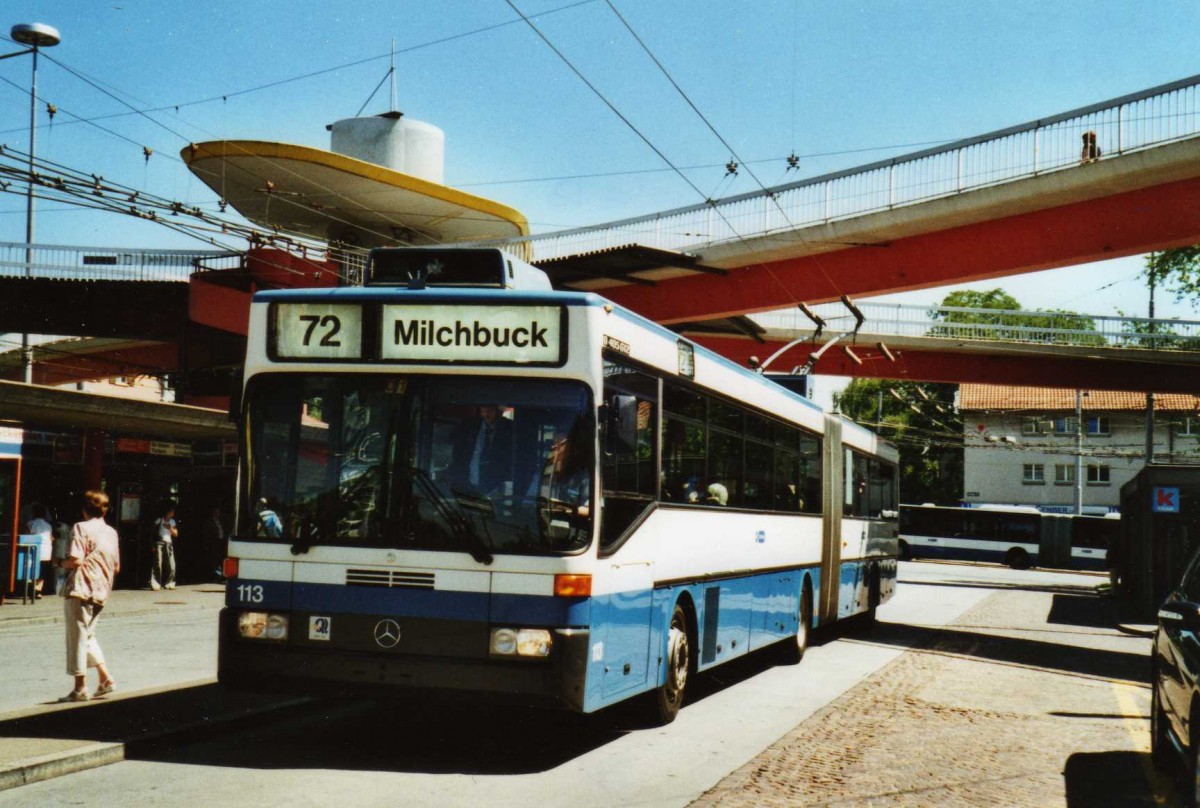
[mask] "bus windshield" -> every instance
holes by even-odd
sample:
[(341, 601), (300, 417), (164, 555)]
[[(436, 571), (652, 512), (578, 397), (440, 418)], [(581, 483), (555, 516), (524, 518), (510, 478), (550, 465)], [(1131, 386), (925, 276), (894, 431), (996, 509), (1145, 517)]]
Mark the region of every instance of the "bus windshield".
[(486, 564), (494, 553), (572, 553), (586, 548), (591, 539), (596, 433), (590, 391), (582, 383), (570, 381), (434, 376), (268, 374), (253, 379), (248, 390), (240, 537), (289, 543), (296, 554), (326, 544), (412, 549), (464, 551)]

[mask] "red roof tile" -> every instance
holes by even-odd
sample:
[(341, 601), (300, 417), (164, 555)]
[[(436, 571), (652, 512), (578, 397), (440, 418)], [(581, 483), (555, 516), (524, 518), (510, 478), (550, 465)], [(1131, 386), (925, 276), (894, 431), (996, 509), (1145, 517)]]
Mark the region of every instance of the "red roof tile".
[[(959, 389), (959, 409), (966, 411), (991, 410), (1005, 410), (1072, 411), (1075, 407), (1075, 389), (1067, 389), (1007, 386), (980, 384), (962, 384)], [(1097, 390), (1084, 390), (1083, 407), (1090, 411), (1136, 411), (1145, 409), (1145, 394), (1136, 392)], [(1200, 396), (1181, 394), (1154, 394), (1155, 408), (1166, 411), (1193, 412), (1200, 410)]]

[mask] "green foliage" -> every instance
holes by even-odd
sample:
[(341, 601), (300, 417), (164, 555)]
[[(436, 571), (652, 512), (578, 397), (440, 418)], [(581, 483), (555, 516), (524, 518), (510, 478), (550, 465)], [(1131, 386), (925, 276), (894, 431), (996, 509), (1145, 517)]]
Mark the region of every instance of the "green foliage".
[[(1020, 310), (1021, 306), (1017, 300), (1000, 288), (987, 291), (957, 290), (946, 295), (939, 305), (947, 307)], [(954, 315), (954, 322), (971, 322), (976, 320), (969, 319), (974, 315), (963, 313)], [(987, 322), (991, 320), (981, 320)]]
[[(1096, 330), (1095, 321), (1087, 316), (1064, 310), (1040, 310), (1036, 313), (1023, 312), (1018, 301), (1000, 288), (986, 291), (957, 290), (946, 295), (939, 305), (943, 307), (981, 309), (990, 309), (996, 311), (950, 312), (932, 311), (930, 317), (943, 325), (935, 325), (927, 332), (927, 336), (962, 337), (1047, 343), (1063, 343), (1075, 345), (1105, 345), (1105, 340)], [(1076, 331), (1072, 334), (1050, 333), (1050, 329)], [(989, 328), (971, 329), (971, 325), (985, 325)]]
[(1200, 304), (1200, 244), (1152, 253), (1147, 256), (1145, 273), (1151, 286), (1161, 286), (1173, 294), (1178, 302), (1187, 302), (1194, 308)]
[(902, 502), (936, 502), (940, 504), (958, 504), (962, 497), (962, 456), (963, 428), (954, 403), (956, 385), (870, 379), (855, 379), (839, 394), (834, 396), (834, 407), (848, 417), (874, 431), (897, 445), (900, 453), (900, 489)]
[[(1197, 338), (1180, 335), (1172, 326), (1157, 322), (1149, 322), (1143, 320), (1127, 320), (1122, 325), (1122, 333), (1121, 344), (1127, 347), (1167, 350), (1197, 350)], [(1119, 310), (1120, 316), (1128, 318), (1138, 317)]]

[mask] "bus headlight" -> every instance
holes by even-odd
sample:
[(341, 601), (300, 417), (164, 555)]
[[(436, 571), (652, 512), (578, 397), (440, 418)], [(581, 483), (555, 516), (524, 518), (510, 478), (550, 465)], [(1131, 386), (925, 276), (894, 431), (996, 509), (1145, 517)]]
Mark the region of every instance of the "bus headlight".
[(552, 641), (550, 631), (543, 629), (521, 629), (517, 634), (517, 652), (519, 656), (536, 657), (549, 657)]
[(288, 619), (286, 615), (262, 612), (244, 612), (238, 615), (238, 632), (241, 637), (252, 639), (286, 640), (288, 636)]
[(505, 656), (515, 654), (517, 649), (517, 633), (514, 629), (504, 628), (492, 629), (490, 645), (490, 654)]
[(492, 628), (490, 643), (490, 654), (494, 656), (514, 656), (538, 658), (549, 657), (553, 642), (551, 632), (545, 629), (511, 628)]

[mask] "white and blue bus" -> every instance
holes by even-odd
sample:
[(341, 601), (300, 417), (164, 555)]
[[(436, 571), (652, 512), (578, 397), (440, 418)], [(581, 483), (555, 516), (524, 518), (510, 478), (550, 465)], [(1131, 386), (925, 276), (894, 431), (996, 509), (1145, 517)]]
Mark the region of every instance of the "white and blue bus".
[(926, 558), (1004, 563), (1015, 569), (1025, 569), (1032, 566), (1096, 571), (1105, 569), (1108, 549), (1113, 546), (1120, 534), (1119, 518), (1045, 513), (1031, 506), (1007, 506), (951, 507), (927, 504), (900, 506), (900, 557), (905, 558)]
[(897, 452), (889, 443), (771, 382), (591, 293), (554, 291), (543, 273), (495, 249), (403, 248), (374, 251), (364, 287), (261, 292), (252, 301), (240, 416), (242, 444), (238, 525), (229, 545), (227, 601), (221, 618), (219, 676), (233, 687), (306, 689), (413, 688), (514, 697), (589, 713), (640, 694), (660, 721), (672, 721), (693, 675), (769, 645), (798, 662), (812, 628), (854, 616), (866, 623), (894, 590), (897, 548)]

